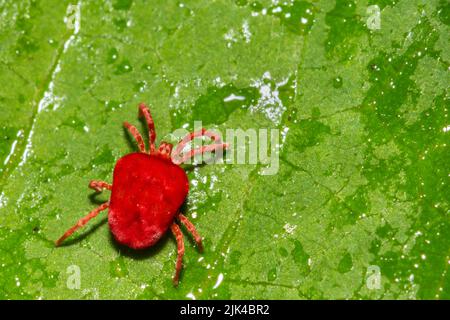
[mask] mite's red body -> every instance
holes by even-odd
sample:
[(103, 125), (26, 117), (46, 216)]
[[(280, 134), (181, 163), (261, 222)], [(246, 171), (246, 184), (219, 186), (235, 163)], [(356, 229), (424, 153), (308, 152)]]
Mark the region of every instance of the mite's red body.
[(185, 172), (181, 167), (162, 157), (140, 153), (132, 153), (118, 160), (114, 170), (113, 184), (109, 208), (108, 220), (111, 231), (117, 241), (134, 249), (142, 249), (152, 246), (158, 241), (171, 225), (179, 209), (185, 200), (189, 189), (189, 183)]
[[(136, 128), (127, 122), (123, 124), (135, 139), (141, 152), (127, 155), (118, 160), (114, 170), (113, 184), (95, 180), (90, 182), (89, 187), (99, 192), (105, 189), (112, 191), (110, 201), (104, 203), (82, 218), (56, 241), (57, 246), (102, 211), (109, 209), (108, 215), (109, 227), (116, 240), (120, 243), (134, 249), (142, 249), (150, 247), (156, 243), (170, 228), (176, 239), (178, 251), (174, 284), (178, 284), (179, 276), (182, 266), (182, 258), (184, 254), (184, 245), (182, 232), (176, 221), (184, 225), (192, 235), (199, 249), (202, 250), (202, 239), (191, 222), (179, 211), (187, 196), (189, 188), (188, 180), (186, 174), (180, 165), (197, 154), (213, 151), (220, 151), (227, 148), (227, 144), (222, 143), (220, 137), (205, 129), (189, 134), (181, 141), (173, 153), (171, 144), (164, 142), (156, 149), (155, 144), (156, 134), (153, 120), (146, 104), (139, 104), (140, 115), (147, 122), (149, 135), (149, 151), (146, 150), (144, 140)], [(193, 138), (201, 136), (209, 137), (214, 143), (210, 145), (192, 149), (185, 155), (184, 148)]]

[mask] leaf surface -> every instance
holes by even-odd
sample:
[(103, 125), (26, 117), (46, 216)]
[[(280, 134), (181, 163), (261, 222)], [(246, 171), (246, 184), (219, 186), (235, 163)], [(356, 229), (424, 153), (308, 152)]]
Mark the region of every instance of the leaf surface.
[[(450, 126), (448, 116), (450, 8), (447, 1), (392, 0), (260, 1), (147, 1), (117, 0), (103, 2), (0, 1), (0, 258), (0, 298), (163, 299), (333, 299), (450, 298), (449, 147)], [(108, 198), (109, 194), (95, 195), (86, 187), (92, 178), (111, 182), (115, 162), (124, 155), (137, 149), (121, 127), (126, 119), (145, 131), (137, 116), (137, 104), (142, 101), (150, 103), (159, 141), (176, 142), (173, 132), (181, 127), (192, 129), (196, 120), (225, 134), (226, 129), (276, 129), (280, 131), (279, 161), (275, 175), (263, 175), (266, 164), (219, 164), (187, 167), (191, 190), (184, 210), (204, 238), (205, 253), (200, 254), (186, 233), (186, 254), (179, 288), (172, 285), (177, 245), (170, 234), (150, 250), (134, 251), (118, 246), (111, 237), (104, 213), (58, 248), (52, 242), (84, 215)], [(380, 29), (368, 28), (368, 7), (377, 5), (380, 11)], [(380, 274), (379, 286), (370, 286), (374, 270)], [(79, 273), (79, 283), (73, 279)]]

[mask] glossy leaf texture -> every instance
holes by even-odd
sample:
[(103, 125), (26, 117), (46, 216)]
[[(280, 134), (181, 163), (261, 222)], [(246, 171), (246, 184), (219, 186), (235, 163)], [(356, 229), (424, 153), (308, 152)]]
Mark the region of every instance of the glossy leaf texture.
[[(22, 1), (0, 1), (0, 293), (1, 299), (239, 299), (450, 299), (449, 141), (450, 121), (448, 114), (450, 6), (446, 0), (378, 0), (270, 1), (230, 0), (142, 1), (122, 0), (77, 2), (30, 0)], [(184, 211), (204, 237), (205, 253), (198, 252), (186, 232), (186, 253), (179, 288), (172, 285), (177, 245), (170, 233), (150, 250), (134, 251), (118, 246), (111, 236), (103, 213), (58, 249), (53, 243), (65, 230), (100, 203), (108, 199), (109, 194), (96, 195), (86, 187), (92, 178), (111, 182), (113, 166), (121, 156), (137, 150), (121, 126), (124, 120), (138, 124), (137, 105), (141, 100), (150, 104), (159, 140), (175, 141), (172, 132), (182, 127), (192, 129), (196, 120), (213, 129), (276, 129), (280, 131), (278, 171), (273, 175), (262, 175), (265, 164), (218, 164), (187, 167), (191, 190)]]

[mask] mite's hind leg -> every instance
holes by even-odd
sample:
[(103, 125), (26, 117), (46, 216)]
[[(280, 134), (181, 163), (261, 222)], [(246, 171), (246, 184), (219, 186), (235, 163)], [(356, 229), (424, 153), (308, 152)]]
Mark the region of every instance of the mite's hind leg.
[(106, 202), (98, 207), (92, 211), (87, 215), (79, 220), (76, 224), (65, 232), (64, 235), (55, 242), (56, 246), (59, 246), (64, 240), (70, 236), (78, 229), (82, 227), (90, 220), (95, 217), (102, 211), (108, 208), (109, 206), (109, 202)]
[(98, 192), (101, 192), (106, 189), (111, 191), (112, 189), (112, 185), (107, 183), (103, 181), (96, 180), (92, 180), (89, 184), (89, 188), (90, 188)]
[(200, 252), (204, 251), (203, 250), (202, 239), (195, 227), (192, 223), (187, 217), (180, 213), (178, 216), (178, 217), (181, 222), (186, 228), (194, 238), (195, 241), (198, 247)]
[(174, 222), (171, 226), (171, 230), (174, 235), (176, 239), (177, 245), (177, 252), (176, 271), (173, 280), (174, 285), (177, 286), (179, 281), (179, 278), (182, 267), (182, 262), (185, 249), (184, 246), (183, 236), (180, 227), (175, 223)]

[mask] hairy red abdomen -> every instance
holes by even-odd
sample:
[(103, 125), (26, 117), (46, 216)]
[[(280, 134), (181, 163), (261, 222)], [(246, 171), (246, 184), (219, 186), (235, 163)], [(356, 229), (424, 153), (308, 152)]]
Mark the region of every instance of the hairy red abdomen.
[(142, 249), (152, 246), (162, 237), (173, 222), (176, 214), (186, 198), (189, 188), (188, 180), (185, 171), (169, 159), (143, 153), (131, 153), (118, 160), (114, 170), (112, 191), (110, 200), (108, 220), (111, 231), (117, 241), (122, 244), (135, 249)]

